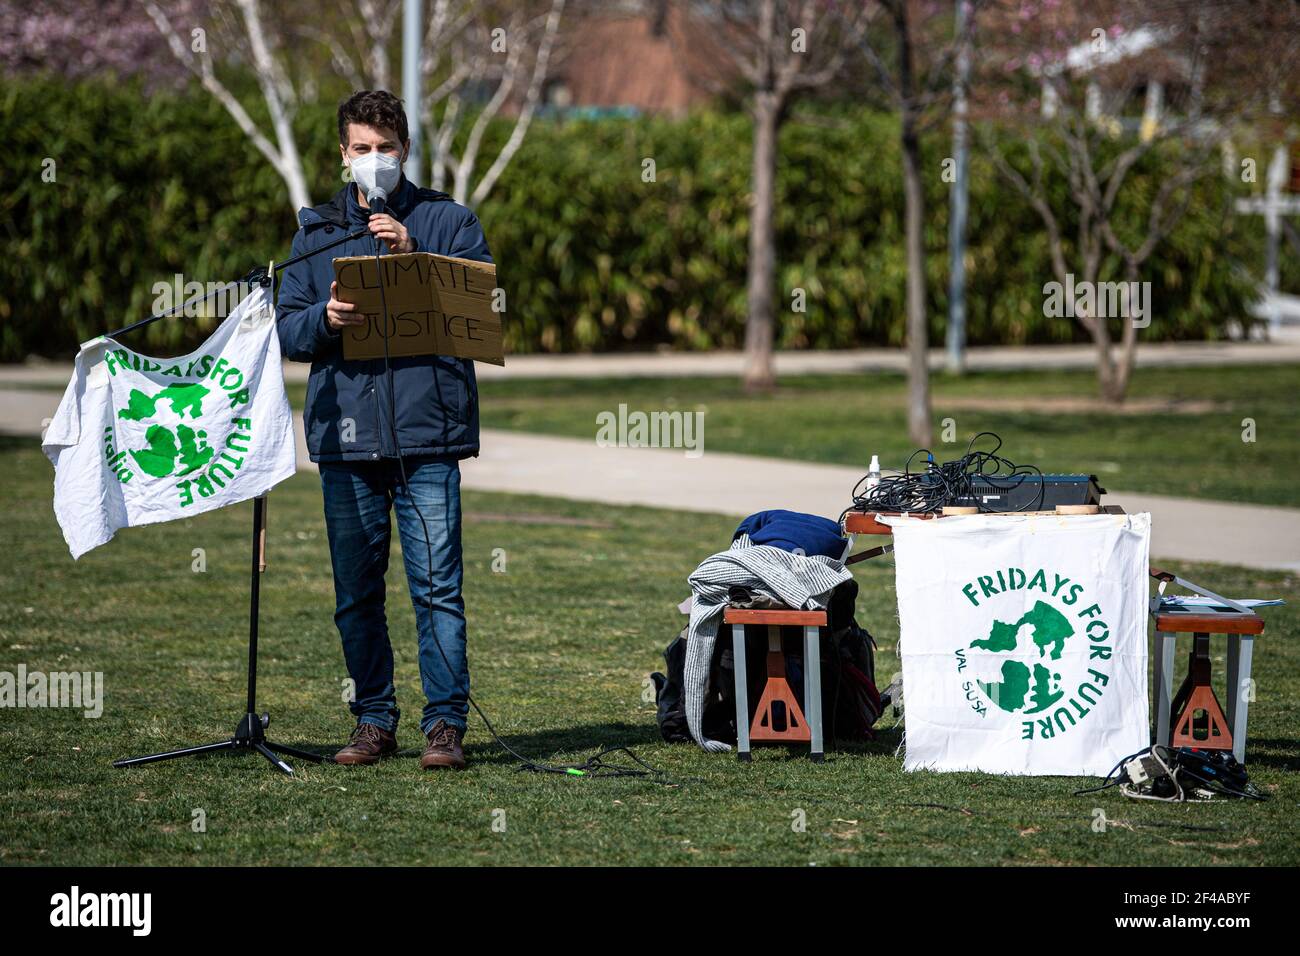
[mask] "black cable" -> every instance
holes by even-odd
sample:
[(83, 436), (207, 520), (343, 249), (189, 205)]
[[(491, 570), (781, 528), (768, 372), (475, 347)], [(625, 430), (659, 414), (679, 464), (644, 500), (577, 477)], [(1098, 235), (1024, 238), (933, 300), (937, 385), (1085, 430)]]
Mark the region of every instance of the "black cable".
[[(1189, 778), (1206, 790), (1224, 796), (1265, 801), (1269, 799), (1269, 795), (1261, 791), (1245, 777), (1245, 772), (1232, 757), (1217, 759), (1212, 753), (1188, 752), (1185, 748), (1173, 753), (1173, 758), (1183, 777)], [(1231, 772), (1235, 769), (1240, 769), (1241, 787), (1229, 782), (1222, 777), (1221, 772)]]
[[(1147, 753), (1154, 754), (1181, 793), (1195, 785), (1202, 789), (1221, 796), (1267, 801), (1269, 797), (1246, 779), (1242, 770), (1243, 786), (1237, 787), (1216, 776), (1207, 776), (1199, 769), (1206, 766), (1212, 775), (1217, 772), (1210, 757), (1183, 750), (1175, 751), (1162, 745), (1153, 745), (1121, 759), (1098, 786), (1074, 791), (1075, 796), (1099, 792), (1129, 783), (1127, 774), (1118, 772), (1131, 761)], [(1155, 751), (1162, 751), (1168, 756), (1161, 760)], [(1179, 796), (1177, 801), (1185, 800), (1187, 796)]]
[[(467, 699), (497, 744), (521, 763), (520, 770), (595, 777), (622, 776), (652, 777), (658, 782), (670, 782), (666, 774), (641, 760), (628, 747), (616, 746), (603, 749), (581, 764), (555, 765), (531, 760), (518, 753), (502, 739), (487, 716), (467, 689)], [(375, 257), (383, 320), (384, 370), (388, 388), (388, 400), (390, 411), (390, 432), (399, 465), (402, 488), (415, 511), (425, 540), (427, 566), (429, 570), (429, 596), (426, 606), (430, 633), (449, 672), (453, 669), (450, 660), (438, 637), (433, 618), (432, 547), (424, 517), (414, 497), (410, 493), (404, 460), (396, 428), (395, 392), (389, 350), (389, 316), (386, 300), (381, 253), (381, 240), (375, 237)], [(624, 752), (643, 769), (639, 769), (604, 763), (603, 758), (606, 754)]]
[[(1040, 511), (1046, 490), (1044, 474), (1034, 465), (1019, 465), (998, 453), (1004, 443), (996, 433), (984, 431), (973, 436), (963, 457), (939, 465), (929, 449), (918, 449), (909, 456), (900, 475), (881, 476), (875, 488), (865, 488), (866, 475), (853, 488), (852, 503), (840, 516), (841, 523), (849, 510), (913, 513), (933, 513), (957, 501), (971, 501), (982, 513), (996, 511), (985, 506), (973, 486), (977, 480), (999, 490), (1011, 490), (1036, 475), (1039, 485), (1038, 496), (1015, 511)], [(986, 436), (997, 442), (991, 450), (975, 450), (975, 443)], [(914, 472), (911, 466), (919, 454), (927, 457), (923, 469)]]
[(1075, 796), (1084, 795), (1102, 791), (1120, 785), (1126, 781), (1124, 777), (1115, 778), (1116, 774), (1130, 761), (1150, 751), (1152, 747), (1147, 747), (1120, 760), (1105, 777), (1102, 784), (1097, 786), (1074, 791)]

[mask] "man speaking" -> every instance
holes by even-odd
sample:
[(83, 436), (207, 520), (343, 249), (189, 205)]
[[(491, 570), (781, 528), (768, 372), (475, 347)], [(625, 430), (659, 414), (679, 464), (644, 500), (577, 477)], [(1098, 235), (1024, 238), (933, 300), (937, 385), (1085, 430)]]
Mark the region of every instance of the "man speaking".
[[(374, 254), (377, 238), (391, 254), (422, 251), (492, 263), (479, 221), (472, 212), (440, 192), (414, 187), (400, 172), (410, 148), (406, 115), (399, 99), (386, 91), (361, 91), (347, 99), (338, 110), (339, 151), (352, 180), (327, 203), (301, 211), (291, 254), (307, 253), (339, 237), (339, 232), (368, 228), (369, 235), (285, 269), (276, 317), (283, 353), (290, 359), (312, 363), (303, 416), (310, 458), (319, 465), (336, 598), (335, 620), (355, 692), (350, 708), (357, 722), (349, 742), (334, 757), (339, 764), (371, 764), (395, 752), (399, 714), (395, 695), (393, 657), (385, 616), (385, 582), (391, 539), (390, 510), (395, 510), (407, 580), (417, 624), (419, 666), (425, 700), (420, 726), (428, 740), (420, 762), (423, 769), (462, 768), (469, 688), (462, 578), (459, 460), (479, 453), (477, 394), (472, 360), (437, 356), (393, 357), (391, 381), (382, 360), (346, 360), (342, 354), (341, 331), (364, 320), (352, 305), (337, 299), (331, 258)], [(388, 196), (385, 212), (373, 213), (366, 199), (377, 187)]]

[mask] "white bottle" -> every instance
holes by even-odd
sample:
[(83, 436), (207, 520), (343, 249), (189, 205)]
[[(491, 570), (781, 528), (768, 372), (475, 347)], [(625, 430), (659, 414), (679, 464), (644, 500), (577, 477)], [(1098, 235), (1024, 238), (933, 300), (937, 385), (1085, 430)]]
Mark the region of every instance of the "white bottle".
[(880, 484), (881, 476), (881, 472), (879, 460), (877, 455), (873, 455), (869, 467), (866, 479), (866, 487), (869, 492)]

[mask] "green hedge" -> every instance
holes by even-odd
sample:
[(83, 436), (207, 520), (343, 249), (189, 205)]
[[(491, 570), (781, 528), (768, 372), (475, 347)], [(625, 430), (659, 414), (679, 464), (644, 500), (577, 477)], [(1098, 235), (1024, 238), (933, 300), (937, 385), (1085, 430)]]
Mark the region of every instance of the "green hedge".
[[(19, 360), (30, 354), (69, 355), (83, 339), (148, 314), (158, 281), (236, 279), (251, 266), (285, 254), (295, 225), (281, 181), (216, 103), (204, 93), (145, 95), (132, 86), (9, 78), (0, 97), (0, 120), (6, 130), (6, 178), (0, 214), (0, 360)], [(479, 210), (508, 295), (508, 346), (514, 352), (671, 347), (689, 349), (736, 348), (743, 339), (750, 128), (745, 116), (702, 112), (680, 121), (657, 118), (537, 122), (491, 198)], [(902, 343), (905, 263), (896, 125), (889, 116), (840, 109), (794, 120), (783, 131), (777, 214), (781, 345), (829, 348)], [(978, 154), (973, 159), (968, 308), (972, 343), (1076, 342), (1081, 336), (1071, 321), (1044, 318), (1041, 288), (1050, 276), (1045, 239), (1037, 218)], [(1147, 338), (1214, 337), (1241, 315), (1248, 289), (1232, 266), (1241, 261), (1256, 267), (1263, 253), (1260, 224), (1230, 216), (1225, 181), (1212, 174), (1179, 229), (1147, 267), (1157, 314)], [(947, 186), (940, 178), (942, 136), (932, 136), (926, 167), (929, 290), (933, 335), (941, 337), (946, 299)], [(297, 123), (317, 202), (338, 187), (332, 101), (304, 106)], [(211, 323), (157, 322), (139, 344), (156, 350), (190, 348)], [(1134, 216), (1160, 183), (1160, 159), (1154, 157), (1133, 174)], [(795, 287), (808, 293), (805, 313), (788, 309)], [(41, 181), (45, 157), (56, 160), (57, 182)], [(655, 159), (656, 183), (642, 182), (642, 161)], [(488, 147), (506, 132), (497, 124)]]

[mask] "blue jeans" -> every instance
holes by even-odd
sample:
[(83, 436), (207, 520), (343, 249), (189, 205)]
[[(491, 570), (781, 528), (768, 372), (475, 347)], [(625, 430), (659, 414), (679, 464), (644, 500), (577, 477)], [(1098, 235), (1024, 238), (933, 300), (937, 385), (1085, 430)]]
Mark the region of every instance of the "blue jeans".
[[(403, 488), (397, 459), (319, 464), (336, 596), (335, 622), (340, 633), (347, 669), (356, 686), (350, 709), (356, 719), (395, 732), (400, 715), (395, 696), (393, 655), (385, 615), (385, 575), (388, 567), (391, 535), (390, 508), (395, 507), (407, 582), (417, 622), (419, 668), (426, 701), (420, 727), (426, 734), (440, 719), (465, 730), (468, 704), (469, 678), (466, 656), (466, 626), (462, 588), (460, 470), (455, 459), (407, 458), (405, 462), (410, 495)], [(425, 540), (426, 532), (432, 553), (431, 568)]]

